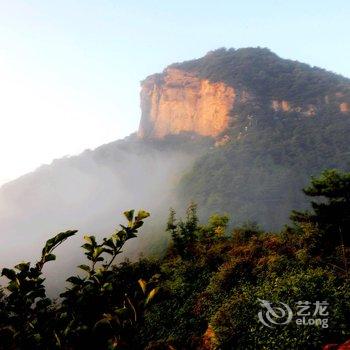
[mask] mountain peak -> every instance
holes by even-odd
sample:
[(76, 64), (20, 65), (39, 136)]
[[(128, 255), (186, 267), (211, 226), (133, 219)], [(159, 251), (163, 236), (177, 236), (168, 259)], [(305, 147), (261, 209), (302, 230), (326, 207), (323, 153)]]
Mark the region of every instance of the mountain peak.
[(258, 115), (281, 113), (296, 114), (303, 117), (313, 117), (326, 114), (348, 114), (350, 110), (350, 80), (320, 68), (310, 66), (306, 64), (281, 58), (267, 48), (253, 48), (231, 49), (220, 48), (207, 54), (201, 58), (170, 65), (162, 73), (149, 76), (142, 82), (141, 99), (142, 115), (138, 135), (142, 138), (161, 138), (169, 134), (178, 134), (182, 132), (192, 132), (200, 135), (216, 137), (226, 130), (231, 125), (242, 119), (248, 110)]

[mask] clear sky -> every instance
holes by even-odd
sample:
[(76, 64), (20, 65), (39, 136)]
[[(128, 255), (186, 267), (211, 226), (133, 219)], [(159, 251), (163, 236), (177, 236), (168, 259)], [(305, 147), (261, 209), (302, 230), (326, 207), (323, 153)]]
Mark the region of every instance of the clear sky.
[(216, 1), (182, 0), (48, 0), (0, 0), (0, 184), (61, 156), (76, 154), (84, 150), (126, 136), (137, 129), (140, 115), (139, 106), (139, 82), (148, 75), (160, 71), (170, 63), (200, 57), (208, 51), (223, 46), (236, 48), (251, 46), (268, 47), (282, 57), (294, 59), (322, 67), (350, 77), (350, 0), (239, 0)]

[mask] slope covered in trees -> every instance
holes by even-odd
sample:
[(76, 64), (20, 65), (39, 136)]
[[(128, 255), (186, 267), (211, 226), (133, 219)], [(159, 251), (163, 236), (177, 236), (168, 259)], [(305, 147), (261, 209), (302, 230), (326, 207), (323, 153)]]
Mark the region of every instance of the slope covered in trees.
[(342, 116), (319, 116), (317, 120), (301, 118), (287, 115), (280, 115), (276, 118), (272, 117), (264, 119), (264, 125), (253, 125), (242, 131), (230, 130), (232, 140), (222, 147), (214, 148), (198, 160), (193, 167), (182, 179), (179, 189), (180, 197), (189, 200), (194, 200), (202, 209), (206, 217), (211, 213), (216, 211), (220, 212), (227, 211), (235, 223), (247, 220), (257, 221), (266, 228), (273, 229), (278, 229), (287, 221), (290, 209), (306, 207), (307, 203), (298, 189), (306, 185), (309, 177), (317, 174), (327, 168), (336, 168), (348, 171), (350, 167), (350, 146), (348, 138), (350, 130), (350, 118)]
[(312, 67), (307, 64), (281, 58), (277, 55), (266, 48), (254, 48), (228, 49), (222, 48), (211, 52), (199, 59), (174, 64), (169, 66), (196, 73), (199, 77), (213, 81), (220, 81), (232, 86), (246, 89), (253, 93), (259, 100), (271, 101), (271, 99), (278, 99), (298, 103), (305, 105), (312, 103), (319, 104), (327, 95), (331, 97), (332, 95), (340, 92), (344, 95), (340, 96), (346, 100), (350, 98), (349, 79), (317, 67)]
[(294, 61), (282, 59), (267, 49), (221, 49), (210, 53), (200, 59), (177, 64), (177, 68), (192, 72), (206, 79), (214, 81), (222, 81), (236, 88), (244, 97), (232, 108), (230, 127), (224, 131), (213, 149), (196, 162), (194, 166), (183, 178), (179, 189), (180, 197), (197, 202), (204, 211), (207, 218), (213, 211), (228, 211), (235, 223), (254, 219), (269, 229), (278, 229), (285, 223), (292, 208), (303, 208), (307, 203), (297, 190), (305, 186), (310, 176), (315, 175), (329, 167), (350, 170), (350, 144), (348, 138), (350, 131), (350, 114), (339, 109), (342, 104), (347, 106), (350, 102), (350, 79)]
[[(278, 234), (264, 231), (254, 224), (248, 224), (228, 230), (228, 215), (213, 215), (206, 224), (199, 224), (195, 205), (191, 204), (184, 219), (177, 221), (175, 211), (171, 210), (167, 226), (167, 233), (173, 239), (162, 259), (142, 259), (135, 263), (125, 262), (113, 267), (113, 263), (126, 242), (135, 237), (149, 214), (142, 210), (136, 213), (132, 210), (124, 213), (126, 222), (109, 237), (99, 241), (93, 236), (85, 236), (83, 250), (88, 262), (79, 266), (80, 274), (67, 279), (71, 287), (61, 294), (61, 300), (54, 302), (47, 298), (43, 284), (43, 266), (55, 259), (54, 249), (77, 232), (63, 232), (48, 241), (42, 251), (42, 256), (36, 264), (24, 263), (16, 265), (14, 269), (3, 269), (2, 273), (9, 281), (0, 300), (0, 349), (211, 349), (289, 349), (294, 350), (319, 349), (323, 344), (345, 342), (350, 336), (349, 243), (350, 201), (350, 174), (331, 170), (314, 179), (304, 193), (315, 198), (310, 212), (293, 212), (293, 226), (286, 227)], [(292, 309), (300, 302), (311, 302), (313, 307), (318, 306), (313, 316), (321, 317), (316, 324), (298, 324), (293, 317), (277, 325), (282, 315), (276, 314), (271, 327), (262, 323), (258, 316), (267, 302), (288, 304)]]

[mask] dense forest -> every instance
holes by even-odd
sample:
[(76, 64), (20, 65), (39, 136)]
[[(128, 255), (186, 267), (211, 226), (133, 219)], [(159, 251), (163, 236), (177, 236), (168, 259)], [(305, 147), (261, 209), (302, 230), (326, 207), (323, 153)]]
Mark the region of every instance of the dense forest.
[(342, 97), (346, 99), (350, 98), (349, 79), (317, 67), (311, 67), (310, 65), (293, 60), (283, 59), (268, 49), (259, 48), (251, 48), (229, 49), (223, 48), (212, 51), (199, 59), (187, 61), (170, 65), (170, 67), (175, 67), (187, 71), (196, 73), (199, 77), (217, 82), (218, 81), (224, 82), (232, 86), (249, 90), (251, 92), (262, 101), (271, 101), (271, 99), (279, 99), (306, 105), (309, 103), (319, 104), (326, 95), (330, 95), (337, 93), (342, 92)]
[(203, 218), (208, 218), (212, 212), (229, 212), (234, 223), (242, 223), (246, 220), (257, 221), (264, 227), (268, 229), (279, 229), (287, 222), (290, 210), (294, 208), (307, 208), (307, 201), (298, 190), (306, 185), (310, 176), (315, 176), (326, 168), (338, 168), (346, 171), (350, 171), (350, 153), (348, 137), (350, 129), (350, 119), (342, 116), (318, 117), (317, 123), (312, 119), (281, 115), (277, 119), (269, 118), (264, 125), (253, 125), (242, 131), (242, 138), (236, 136), (240, 131), (230, 129), (231, 141), (221, 147), (213, 148), (195, 162), (194, 166), (182, 178), (178, 188), (178, 194), (183, 201), (194, 200), (202, 209)]
[[(306, 185), (310, 176), (315, 176), (327, 168), (338, 168), (346, 171), (350, 171), (350, 150), (348, 138), (350, 130), (350, 119), (348, 113), (341, 113), (339, 109), (340, 102), (350, 103), (350, 80), (328, 71), (295, 61), (282, 59), (267, 49), (253, 48), (243, 49), (220, 49), (209, 53), (202, 58), (173, 65), (178, 68), (194, 73), (203, 78), (215, 81), (222, 81), (235, 88), (237, 95), (248, 95), (237, 102), (231, 112), (230, 127), (222, 133), (220, 141), (194, 164), (182, 178), (178, 188), (178, 197), (185, 201), (193, 200), (200, 206), (203, 219), (207, 219), (212, 212), (229, 212), (235, 225), (248, 220), (257, 221), (266, 229), (279, 229), (287, 222), (290, 210), (294, 208), (307, 208), (307, 202), (298, 190)], [(272, 107), (272, 101), (288, 101), (286, 109)]]
[[(145, 220), (150, 220), (148, 212), (141, 210), (137, 213), (131, 210), (124, 213), (126, 221), (114, 233), (100, 241), (90, 235), (85, 236), (82, 247), (87, 263), (78, 266), (80, 273), (67, 279), (69, 286), (56, 301), (45, 296), (44, 275), (46, 264), (54, 264), (54, 249), (75, 235), (76, 231), (62, 232), (46, 242), (39, 261), (34, 264), (22, 261), (12, 269), (4, 268), (1, 273), (8, 281), (2, 291), (0, 302), (0, 349), (277, 349), (319, 349), (327, 343), (339, 344), (350, 338), (349, 250), (350, 246), (350, 173), (328, 170), (313, 178), (303, 194), (312, 199), (310, 211), (292, 211), (291, 216), (292, 223), (277, 233), (268, 232), (251, 222), (230, 229), (228, 215), (213, 214), (206, 223), (199, 223), (196, 204), (189, 205), (185, 218), (178, 220), (175, 211), (171, 210), (164, 235), (171, 237), (171, 242), (162, 258), (143, 258), (135, 262), (114, 263), (128, 240), (136, 238)], [(271, 313), (272, 327), (263, 324), (258, 316), (264, 302), (268, 301), (292, 306), (299, 302), (327, 303), (328, 308), (318, 310), (324, 322), (313, 324), (297, 324), (294, 318), (277, 325), (283, 314)]]

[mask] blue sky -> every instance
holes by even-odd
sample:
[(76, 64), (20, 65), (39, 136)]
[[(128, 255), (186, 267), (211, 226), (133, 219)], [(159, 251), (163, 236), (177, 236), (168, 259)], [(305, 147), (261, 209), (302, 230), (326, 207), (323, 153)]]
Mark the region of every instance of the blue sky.
[(345, 0), (322, 1), (306, 0), (283, 1), (277, 0), (186, 1), (178, 0), (174, 1), (62, 0), (38, 1), (0, 0), (0, 157), (1, 161), (0, 184), (34, 169), (42, 163), (48, 163), (54, 158), (76, 153), (125, 136), (136, 130), (140, 116), (139, 105), (139, 82), (148, 75), (160, 71), (170, 63), (199, 57), (211, 50), (223, 46), (236, 48), (251, 46), (268, 47), (282, 57), (294, 59), (322, 67), (350, 77), (350, 20), (350, 2)]

